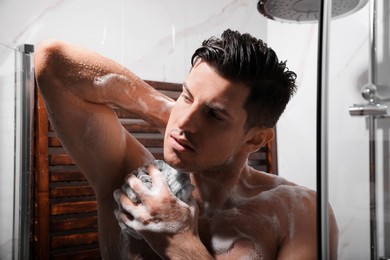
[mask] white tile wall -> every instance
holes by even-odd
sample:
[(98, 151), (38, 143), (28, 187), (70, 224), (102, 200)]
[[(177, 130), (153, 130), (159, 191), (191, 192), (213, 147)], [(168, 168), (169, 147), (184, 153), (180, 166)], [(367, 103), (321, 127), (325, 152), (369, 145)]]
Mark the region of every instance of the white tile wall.
[[(207, 37), (219, 34), (228, 27), (252, 34), (265, 40), (278, 54), (281, 60), (287, 60), (289, 68), (298, 73), (299, 90), (287, 108), (278, 125), (278, 150), (279, 174), (294, 182), (315, 189), (316, 117), (317, 24), (306, 24), (302, 25), (281, 23), (265, 19), (256, 10), (257, 1), (251, 0), (208, 0), (190, 1), (168, 0), (163, 2), (155, 0), (140, 1), (132, 0), (56, 0), (23, 1), (19, 0), (1, 0), (0, 5), (0, 43), (12, 47), (25, 43), (36, 44), (45, 38), (55, 38), (75, 43), (94, 50), (119, 62), (146, 79), (176, 82), (183, 82), (190, 68), (190, 58), (194, 49)], [(368, 154), (367, 131), (364, 118), (351, 118), (348, 113), (348, 106), (364, 102), (360, 96), (360, 89), (367, 81), (368, 57), (368, 7), (354, 14), (331, 22), (329, 89), (329, 160), (330, 200), (338, 220), (340, 232), (340, 259), (369, 259), (368, 195)], [(0, 89), (2, 106), (9, 105), (13, 90), (12, 85), (1, 83)], [(381, 43), (382, 68), (389, 68), (387, 41), (384, 36)], [(0, 77), (9, 68), (8, 53), (0, 52)], [(2, 169), (0, 179), (0, 191), (6, 186), (4, 179), (11, 173), (11, 169)], [(386, 153), (379, 151), (379, 168), (386, 168)], [(0, 250), (4, 250), (8, 234), (0, 231)], [(386, 69), (380, 69), (383, 85), (390, 85)], [(387, 138), (389, 123), (382, 123), (383, 134), (377, 138)], [(0, 198), (1, 215), (11, 203)], [(0, 229), (7, 226), (8, 217), (0, 215)], [(385, 4), (382, 20), (387, 21), (389, 7)], [(0, 146), (2, 159), (9, 147)], [(7, 109), (0, 109), (2, 121), (5, 116)], [(384, 26), (385, 37), (389, 35)]]
[(0, 51), (2, 54), (1, 66), (0, 71), (0, 259), (11, 259), (12, 237), (13, 202), (14, 182), (14, 104), (14, 80), (15, 58), (15, 54), (14, 50), (0, 46)]

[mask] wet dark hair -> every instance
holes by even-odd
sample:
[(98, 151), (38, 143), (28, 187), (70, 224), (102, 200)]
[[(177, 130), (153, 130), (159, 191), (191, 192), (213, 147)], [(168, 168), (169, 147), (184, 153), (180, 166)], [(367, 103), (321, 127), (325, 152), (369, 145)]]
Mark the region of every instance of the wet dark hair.
[(242, 83), (250, 88), (250, 93), (244, 105), (247, 114), (247, 118), (245, 126), (247, 130), (254, 126), (269, 127), (274, 127), (290, 99), (296, 90), (295, 80), (297, 75), (288, 69), (285, 62), (279, 62), (278, 58), (275, 52), (262, 41), (253, 37), (249, 34), (240, 34), (239, 32), (228, 29), (222, 33), (221, 38), (212, 37), (204, 41), (201, 47), (196, 50), (192, 57), (191, 61), (192, 67), (199, 58), (204, 61), (214, 69), (220, 75), (226, 79), (235, 83)]

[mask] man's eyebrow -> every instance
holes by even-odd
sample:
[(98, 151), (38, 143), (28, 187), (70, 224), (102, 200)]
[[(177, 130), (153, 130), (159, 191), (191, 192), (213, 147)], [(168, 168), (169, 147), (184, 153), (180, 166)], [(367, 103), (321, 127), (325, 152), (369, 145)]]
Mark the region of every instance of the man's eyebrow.
[(185, 82), (181, 85), (183, 86), (183, 91), (184, 91), (191, 97), (189, 98), (193, 98), (193, 96), (188, 87), (186, 83)]
[(204, 104), (207, 108), (213, 111), (223, 115), (229, 118), (232, 118), (231, 114), (225, 109), (225, 107), (220, 104), (216, 103), (206, 103), (208, 104)]
[[(213, 111), (221, 114), (229, 118), (233, 118), (229, 112), (228, 112), (224, 106), (218, 103), (205, 103), (207, 104), (203, 104), (206, 108)], [(188, 87), (186, 83), (185, 82), (181, 85), (183, 86), (183, 91), (185, 91), (188, 96), (193, 99), (193, 96)]]

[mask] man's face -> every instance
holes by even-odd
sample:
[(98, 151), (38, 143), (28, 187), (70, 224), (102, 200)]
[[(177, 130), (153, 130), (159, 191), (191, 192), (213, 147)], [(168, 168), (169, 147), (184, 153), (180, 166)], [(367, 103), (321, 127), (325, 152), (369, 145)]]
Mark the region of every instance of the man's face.
[(173, 108), (168, 122), (164, 138), (164, 158), (167, 163), (176, 168), (191, 172), (198, 171), (207, 171), (220, 170), (233, 164), (244, 142), (245, 133), (244, 126), (246, 119), (246, 112), (243, 107), (245, 101), (249, 93), (248, 88), (242, 85), (235, 84), (225, 79), (216, 73), (207, 63), (200, 61), (195, 64), (183, 86), (183, 91)]

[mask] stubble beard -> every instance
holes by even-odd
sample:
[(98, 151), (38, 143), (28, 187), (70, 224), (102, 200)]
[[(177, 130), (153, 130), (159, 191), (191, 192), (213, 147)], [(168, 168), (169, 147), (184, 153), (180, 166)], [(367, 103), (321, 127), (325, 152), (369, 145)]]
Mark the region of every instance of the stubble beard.
[(201, 164), (195, 160), (187, 160), (184, 158), (180, 158), (179, 154), (178, 154), (173, 151), (171, 152), (175, 155), (168, 156), (164, 151), (164, 161), (169, 165), (177, 170), (189, 173), (193, 173), (206, 174), (208, 175), (227, 172), (231, 171), (234, 167), (235, 163), (235, 157), (233, 151), (228, 158), (219, 161), (215, 161), (211, 160), (206, 162), (201, 162)]

